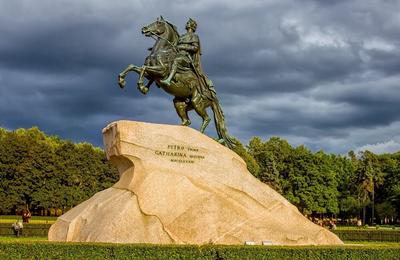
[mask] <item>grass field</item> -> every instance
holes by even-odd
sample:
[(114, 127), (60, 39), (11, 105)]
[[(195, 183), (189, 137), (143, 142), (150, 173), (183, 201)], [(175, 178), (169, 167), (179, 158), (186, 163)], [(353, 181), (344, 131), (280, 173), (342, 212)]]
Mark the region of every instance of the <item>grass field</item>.
[[(53, 224), (57, 219), (57, 217), (41, 216), (32, 216), (32, 217), (29, 222), (31, 224)], [(0, 223), (13, 223), (18, 220), (22, 220), (22, 218), (21, 216), (13, 215), (0, 215)]]
[(0, 243), (30, 243), (45, 242), (49, 242), (47, 236), (42, 236), (26, 237), (20, 236), (22, 237), (10, 236), (0, 236)]
[(339, 226), (338, 225), (337, 230), (376, 230), (393, 231), (400, 231), (400, 227), (398, 226), (377, 226), (363, 227), (347, 226)]

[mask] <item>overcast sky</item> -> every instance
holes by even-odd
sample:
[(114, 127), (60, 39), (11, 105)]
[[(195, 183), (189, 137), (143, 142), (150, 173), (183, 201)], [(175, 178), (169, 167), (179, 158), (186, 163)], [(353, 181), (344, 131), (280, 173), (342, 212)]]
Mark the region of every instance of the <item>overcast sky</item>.
[[(117, 75), (130, 63), (141, 65), (154, 41), (140, 34), (141, 27), (154, 21), (160, 15), (178, 27), (179, 32), (183, 33), (186, 20), (192, 16), (198, 23), (198, 33), (202, 46), (202, 60), (204, 69), (214, 83), (223, 108), (230, 133), (245, 143), (253, 136), (260, 136), (265, 140), (272, 136), (279, 136), (286, 139), (293, 145), (303, 144), (315, 151), (320, 149), (334, 153), (346, 153), (350, 150), (369, 149), (378, 153), (400, 151), (400, 0), (304, 1), (278, 0), (274, 1), (238, 0), (155, 1), (47, 0), (0, 0), (0, 126), (9, 129), (37, 126), (47, 133), (77, 141), (87, 141), (102, 147), (101, 129), (114, 120), (125, 119), (178, 125), (180, 121), (174, 110), (171, 96), (154, 86), (145, 97), (136, 88), (137, 74), (127, 76), (127, 87), (121, 91), (116, 82)], [(191, 112), (193, 127), (197, 128), (200, 123), (199, 117)], [(215, 136), (214, 125), (210, 124), (208, 134)]]

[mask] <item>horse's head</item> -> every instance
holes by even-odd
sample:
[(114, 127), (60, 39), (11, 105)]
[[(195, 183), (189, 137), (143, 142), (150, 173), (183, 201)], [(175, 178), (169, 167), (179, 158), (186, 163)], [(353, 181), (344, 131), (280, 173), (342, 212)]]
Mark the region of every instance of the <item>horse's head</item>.
[(162, 16), (156, 20), (156, 21), (150, 24), (143, 27), (141, 31), (145, 36), (160, 35), (164, 34), (164, 32), (168, 29), (166, 28), (167, 24), (165, 20), (164, 20)]
[(175, 26), (166, 20), (161, 16), (156, 20), (156, 21), (150, 24), (143, 27), (141, 31), (144, 35), (148, 37), (155, 36), (162, 36), (161, 38), (167, 40), (175, 45), (176, 44), (179, 37), (179, 35)]

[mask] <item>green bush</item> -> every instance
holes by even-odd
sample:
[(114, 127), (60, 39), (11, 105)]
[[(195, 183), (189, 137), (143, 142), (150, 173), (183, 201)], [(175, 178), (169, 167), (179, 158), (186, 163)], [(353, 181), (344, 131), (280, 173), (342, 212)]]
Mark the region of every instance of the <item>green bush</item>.
[(121, 259), (364, 259), (398, 259), (400, 255), (400, 247), (351, 247), (347, 246), (331, 247), (287, 247), (243, 246), (220, 246), (210, 245), (201, 247), (192, 245), (186, 246), (172, 246), (133, 244), (99, 244), (77, 243), (0, 243), (0, 259), (106, 259), (110, 258)]
[[(22, 236), (47, 236), (49, 228), (50, 228), (51, 224), (23, 224)], [(0, 236), (6, 236), (13, 235), (14, 233), (11, 223), (0, 223)]]
[(396, 242), (400, 242), (400, 231), (384, 230), (335, 230), (334, 233), (339, 236), (340, 239), (346, 241), (379, 241)]

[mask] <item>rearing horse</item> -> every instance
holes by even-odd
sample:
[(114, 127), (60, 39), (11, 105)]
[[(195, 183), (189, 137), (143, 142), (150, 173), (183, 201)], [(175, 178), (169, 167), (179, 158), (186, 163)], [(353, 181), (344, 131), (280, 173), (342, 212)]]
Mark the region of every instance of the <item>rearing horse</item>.
[[(200, 130), (203, 134), (211, 119), (207, 113), (206, 109), (211, 106), (214, 113), (214, 119), (220, 143), (223, 143), (230, 148), (235, 147), (235, 142), (229, 135), (225, 126), (224, 115), (214, 91), (213, 93), (210, 89), (203, 90), (207, 93), (199, 93), (200, 85), (201, 84), (199, 76), (192, 70), (178, 71), (170, 85), (163, 84), (161, 80), (168, 76), (173, 62), (177, 52), (176, 47), (179, 37), (178, 33), (175, 26), (165, 20), (161, 17), (154, 22), (142, 28), (142, 34), (148, 37), (152, 37), (156, 40), (154, 45), (151, 49), (150, 56), (146, 57), (144, 65), (139, 67), (131, 64), (119, 74), (118, 79), (119, 86), (122, 88), (126, 85), (125, 77), (130, 71), (134, 71), (140, 75), (137, 84), (139, 89), (143, 94), (147, 94), (152, 83), (155, 82), (157, 86), (175, 97), (173, 100), (176, 111), (182, 121), (182, 125), (189, 126), (191, 123), (188, 116), (188, 111), (194, 109), (203, 120)], [(148, 83), (144, 86), (144, 78), (148, 79)]]

